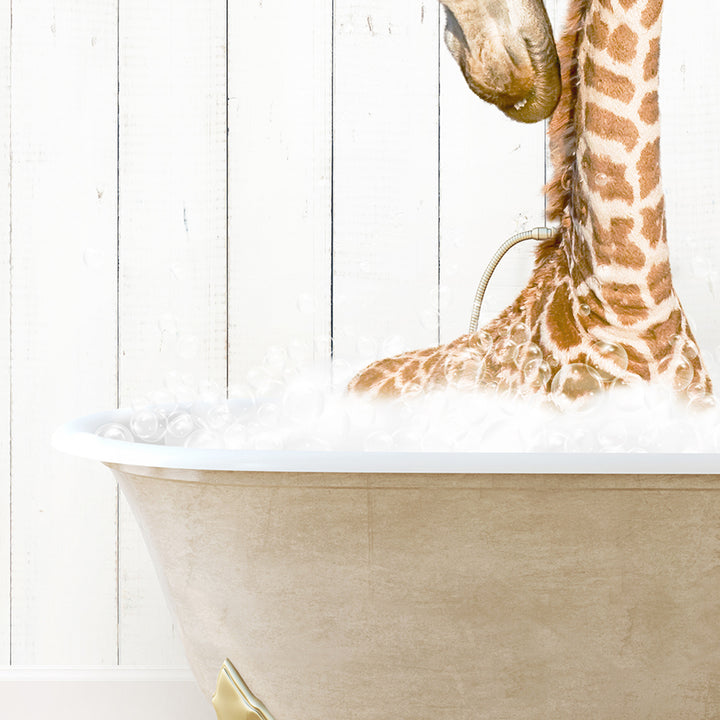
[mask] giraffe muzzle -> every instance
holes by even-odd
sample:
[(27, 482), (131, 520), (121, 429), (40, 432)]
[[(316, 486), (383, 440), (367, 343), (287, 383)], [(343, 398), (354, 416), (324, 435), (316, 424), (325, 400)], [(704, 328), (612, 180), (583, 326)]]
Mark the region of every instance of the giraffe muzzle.
[(480, 98), (495, 105), (513, 120), (531, 123), (547, 118), (557, 105), (561, 92), (560, 66), (550, 24), (543, 3), (538, 0), (511, 0), (507, 2), (487, 0), (445, 0), (446, 17), (445, 43), (461, 69), (468, 85)]

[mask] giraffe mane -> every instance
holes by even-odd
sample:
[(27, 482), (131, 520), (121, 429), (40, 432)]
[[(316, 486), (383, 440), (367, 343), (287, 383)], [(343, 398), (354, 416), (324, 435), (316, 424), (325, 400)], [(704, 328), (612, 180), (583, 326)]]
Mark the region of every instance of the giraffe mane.
[(547, 214), (549, 221), (557, 221), (562, 219), (564, 211), (570, 202), (571, 192), (571, 183), (566, 180), (571, 177), (577, 148), (577, 136), (575, 124), (575, 110), (578, 80), (577, 53), (584, 21), (589, 5), (588, 0), (571, 0), (564, 30), (556, 45), (561, 66), (562, 92), (558, 105), (549, 123), (548, 134), (551, 160), (554, 168), (553, 177), (546, 186), (545, 190), (548, 203)]

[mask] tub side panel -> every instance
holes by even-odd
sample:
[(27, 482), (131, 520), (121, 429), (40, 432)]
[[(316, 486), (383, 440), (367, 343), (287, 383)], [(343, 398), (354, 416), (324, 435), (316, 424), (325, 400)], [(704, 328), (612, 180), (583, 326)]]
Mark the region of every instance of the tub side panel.
[(342, 716), (371, 720), (388, 715), (404, 720), (435, 716), (440, 707), (461, 720), (543, 720), (549, 717), (567, 720), (588, 716), (618, 720), (716, 717), (720, 711), (720, 641), (716, 629), (720, 620), (720, 492), (699, 490), (543, 490), (475, 488), (383, 488), (255, 487), (159, 481), (128, 475), (123, 481), (139, 510), (172, 594), (190, 660), (205, 693), (211, 693), (221, 661), (229, 656), (251, 689), (279, 720), (301, 717), (316, 720)]
[(12, 506), (12, 663), (22, 665), (104, 665), (116, 663), (116, 488), (101, 467), (50, 450), (51, 433), (69, 418), (116, 405), (116, 305), (117, 3), (79, 0), (71, 3), (19, 2), (12, 3)]
[[(226, 27), (226, 2), (214, 0), (201, 3), (129, 0), (120, 4), (120, 149), (119, 153), (120, 403), (127, 405), (162, 388), (169, 372), (191, 373), (190, 386), (203, 379), (226, 385)], [(136, 526), (124, 503), (120, 515), (120, 662), (126, 664), (185, 665), (185, 661)]]

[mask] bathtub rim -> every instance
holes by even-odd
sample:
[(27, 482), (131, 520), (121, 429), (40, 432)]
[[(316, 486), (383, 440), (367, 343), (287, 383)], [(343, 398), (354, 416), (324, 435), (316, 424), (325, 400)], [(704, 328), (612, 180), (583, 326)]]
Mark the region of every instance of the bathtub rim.
[(52, 447), (64, 453), (109, 464), (188, 470), (321, 473), (476, 474), (580, 474), (711, 475), (720, 474), (720, 453), (554, 453), (520, 452), (515, 453), (427, 452), (393, 451), (389, 452), (256, 450), (200, 449), (113, 440), (96, 436), (94, 431), (104, 423), (129, 420), (130, 411), (121, 409), (99, 412), (77, 418), (66, 423), (56, 430), (52, 438)]

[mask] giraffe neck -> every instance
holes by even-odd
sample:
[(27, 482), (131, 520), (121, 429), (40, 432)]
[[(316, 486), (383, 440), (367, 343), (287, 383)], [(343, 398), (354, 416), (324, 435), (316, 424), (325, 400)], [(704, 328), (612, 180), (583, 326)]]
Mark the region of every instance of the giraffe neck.
[(664, 202), (659, 165), (660, 133), (658, 98), (658, 77), (662, 0), (585, 0), (576, 51), (577, 90), (574, 103), (575, 159), (570, 178), (570, 201), (566, 209), (565, 249), (577, 301), (583, 309), (589, 325), (610, 326), (620, 333), (634, 336), (667, 321), (677, 304), (673, 295), (665, 228)]

